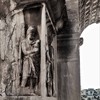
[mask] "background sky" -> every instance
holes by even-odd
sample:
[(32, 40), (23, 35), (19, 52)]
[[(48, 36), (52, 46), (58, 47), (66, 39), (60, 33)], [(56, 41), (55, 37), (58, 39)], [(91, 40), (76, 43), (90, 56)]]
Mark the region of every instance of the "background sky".
[(80, 57), (81, 61), (80, 59), (81, 65), (81, 89), (85, 89), (92, 88), (97, 89), (95, 88), (100, 88), (100, 24), (93, 24), (89, 26), (88, 26), (83, 32), (81, 36), (82, 37), (84, 38), (84, 42), (82, 46), (80, 48)]

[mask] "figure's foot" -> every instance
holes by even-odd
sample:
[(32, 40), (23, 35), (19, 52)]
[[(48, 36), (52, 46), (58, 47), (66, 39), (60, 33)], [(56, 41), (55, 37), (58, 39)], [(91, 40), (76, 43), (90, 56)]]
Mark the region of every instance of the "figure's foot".
[(22, 85), (19, 87), (24, 88), (26, 87)]
[(21, 85), (21, 87), (25, 87), (26, 85), (27, 79), (23, 79)]
[(30, 93), (31, 96), (36, 96), (36, 94), (34, 93)]
[(53, 97), (56, 97), (56, 93), (54, 91)]
[(40, 96), (40, 93), (37, 91), (35, 91), (35, 94), (38, 96)]

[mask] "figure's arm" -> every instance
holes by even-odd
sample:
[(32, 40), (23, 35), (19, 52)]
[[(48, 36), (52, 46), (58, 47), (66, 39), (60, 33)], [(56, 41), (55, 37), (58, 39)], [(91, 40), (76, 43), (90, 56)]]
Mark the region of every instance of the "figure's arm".
[(46, 52), (47, 59), (50, 63), (51, 61), (49, 53), (49, 50), (46, 51)]
[(27, 54), (26, 45), (25, 47), (25, 42), (23, 40), (22, 45), (22, 52), (26, 55)]
[(34, 53), (38, 51), (38, 48), (33, 48), (32, 50), (28, 50), (27, 52), (25, 41), (23, 41), (22, 44), (22, 50), (25, 55), (27, 55), (31, 53)]

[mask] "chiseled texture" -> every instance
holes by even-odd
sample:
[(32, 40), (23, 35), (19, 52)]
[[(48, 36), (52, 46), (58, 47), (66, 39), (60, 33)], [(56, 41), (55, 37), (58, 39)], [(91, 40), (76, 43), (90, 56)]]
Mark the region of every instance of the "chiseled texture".
[[(59, 19), (59, 18), (61, 14), (60, 10), (62, 10), (61, 8), (65, 7), (64, 6), (64, 1), (67, 9), (67, 11), (70, 21), (72, 21), (73, 24), (72, 25), (74, 26), (74, 21), (76, 25), (76, 23), (78, 24), (74, 27), (75, 29), (76, 30), (77, 28), (81, 28), (79, 29), (81, 33), (88, 25), (89, 25), (93, 23), (97, 23), (100, 22), (100, 0), (64, 0), (66, 1), (62, 0), (51, 0), (47, 2), (51, 3), (50, 4), (52, 8), (54, 15), (55, 18), (58, 19)], [(10, 0), (4, 0), (0, 0), (0, 18), (5, 18), (8, 13), (10, 9)], [(11, 0), (12, 1), (16, 1), (16, 4), (13, 5), (20, 4), (20, 2), (25, 2), (28, 0)], [(33, 1), (31, 0), (29, 1), (27, 2), (29, 2)], [(42, 1), (40, 0), (35, 0), (38, 1)]]
[[(64, 21), (64, 25), (63, 26), (57, 33), (57, 79), (57, 86), (58, 94), (56, 99), (61, 100), (80, 100), (80, 59), (79, 54), (80, 40), (80, 36), (83, 30), (89, 25), (93, 23), (97, 23), (100, 22), (100, 0), (50, 0), (48, 1), (48, 5), (50, 8), (50, 13), (51, 13), (54, 20), (54, 26), (58, 25), (58, 22), (63, 20)], [(13, 43), (11, 39), (13, 35), (12, 33), (13, 31), (12, 26), (13, 28), (14, 26), (17, 30), (14, 30), (15, 33), (19, 33), (21, 30), (19, 32), (19, 26), (21, 28), (19, 24), (21, 23), (22, 19), (19, 18), (16, 13), (18, 26), (17, 28), (12, 24), (14, 20), (12, 18), (12, 10), (13, 12), (20, 3), (22, 7), (25, 2), (29, 3), (33, 0), (0, 0), (0, 83), (1, 83), (2, 79), (2, 77), (6, 77), (5, 78), (7, 81), (3, 80), (7, 84), (8, 81), (7, 79), (11, 77), (10, 76), (6, 74), (8, 71), (10, 75), (10, 71), (9, 66), (10, 68), (9, 62), (11, 62), (13, 60), (12, 49), (13, 48), (11, 44)], [(6, 97), (4, 100), (48, 100), (55, 100), (55, 98), (51, 98), (31, 97), (27, 97), (23, 96), (25, 97), (18, 97), (20, 98), (14, 97)], [(0, 86), (0, 93), (4, 86), (2, 87), (0, 84)], [(14, 34), (18, 37), (19, 37), (20, 34)], [(5, 76), (3, 76), (1, 74), (5, 74), (4, 73), (7, 75)], [(11, 59), (9, 60), (8, 61), (8, 56)], [(40, 0), (35, 0), (38, 1), (42, 1)], [(0, 100), (2, 100), (1, 97), (0, 97)]]
[(99, 23), (100, 21), (100, 0), (79, 0), (79, 16), (80, 22), (79, 20), (80, 24), (81, 32), (89, 25), (93, 23)]

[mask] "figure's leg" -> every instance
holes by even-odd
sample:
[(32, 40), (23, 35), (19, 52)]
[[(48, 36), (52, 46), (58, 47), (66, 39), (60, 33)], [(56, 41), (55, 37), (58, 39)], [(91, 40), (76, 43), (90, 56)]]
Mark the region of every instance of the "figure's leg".
[(33, 59), (37, 59), (36, 61), (33, 61), (33, 65), (31, 73), (32, 79), (31, 77), (32, 81), (32, 88), (33, 92), (37, 95), (40, 95), (40, 86), (39, 82), (40, 76), (40, 65), (38, 60), (37, 58), (33, 58)]
[(29, 64), (29, 59), (25, 59), (24, 61), (23, 59), (23, 65), (22, 78), (21, 87), (25, 87), (27, 82), (27, 80), (29, 76), (30, 65)]
[(28, 67), (29, 67), (27, 60), (26, 63), (25, 61), (23, 65), (22, 78), (21, 87), (25, 87), (27, 82), (27, 80), (29, 76), (29, 71)]
[(52, 65), (49, 63), (47, 67), (47, 83), (46, 81), (47, 89), (47, 94), (48, 96), (52, 96), (53, 94), (53, 82), (52, 69)]
[(27, 82), (27, 78), (24, 77), (22, 80), (21, 87), (25, 87)]
[(25, 66), (24, 66), (23, 70), (22, 77), (21, 87), (25, 87), (27, 82), (28, 76), (28, 71), (25, 70), (27, 70)]

